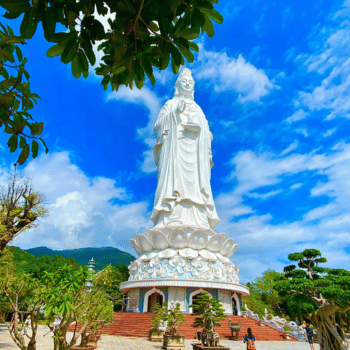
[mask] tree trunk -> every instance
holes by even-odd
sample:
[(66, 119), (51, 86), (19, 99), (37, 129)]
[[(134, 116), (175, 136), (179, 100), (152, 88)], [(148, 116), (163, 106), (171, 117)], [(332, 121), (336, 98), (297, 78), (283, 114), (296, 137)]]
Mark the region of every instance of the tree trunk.
[(8, 240), (2, 239), (0, 239), (0, 252), (4, 250), (8, 242)]
[(329, 309), (326, 316), (322, 309), (319, 309), (311, 318), (312, 323), (316, 327), (318, 335), (320, 350), (348, 350), (348, 348), (345, 344), (341, 336), (338, 332), (334, 317), (336, 309), (332, 315), (329, 315)]

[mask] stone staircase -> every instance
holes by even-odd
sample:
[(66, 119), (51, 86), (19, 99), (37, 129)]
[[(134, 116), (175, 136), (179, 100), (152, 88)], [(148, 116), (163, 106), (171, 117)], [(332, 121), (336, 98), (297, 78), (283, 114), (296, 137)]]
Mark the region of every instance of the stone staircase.
[[(113, 322), (102, 329), (103, 334), (122, 336), (143, 337), (148, 337), (148, 333), (151, 326), (151, 313), (123, 313), (119, 312), (114, 314)], [(248, 317), (228, 316), (224, 321), (220, 322), (221, 327), (215, 327), (215, 331), (218, 332), (222, 339), (229, 339), (231, 332), (229, 326), (229, 317), (233, 323), (237, 323), (241, 322), (241, 330), (239, 334), (239, 339), (242, 340), (243, 336), (247, 333), (247, 329), (250, 327), (257, 341), (286, 341), (282, 332), (276, 330), (267, 326), (259, 326), (257, 321)], [(179, 329), (180, 334), (184, 335), (188, 339), (193, 339), (197, 329), (191, 326), (194, 322), (195, 316), (186, 314), (187, 321)], [(295, 341), (295, 339), (293, 338), (288, 341)]]

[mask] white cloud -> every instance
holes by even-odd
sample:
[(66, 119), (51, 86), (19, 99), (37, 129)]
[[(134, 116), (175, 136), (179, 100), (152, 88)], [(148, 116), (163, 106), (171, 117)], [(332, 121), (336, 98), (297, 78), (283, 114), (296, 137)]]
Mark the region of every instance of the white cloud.
[(324, 133), (323, 134), (324, 137), (328, 137), (332, 135), (337, 131), (337, 127), (334, 128), (330, 129), (329, 129)]
[(302, 54), (298, 56), (297, 62), (301, 62), (307, 69), (308, 73), (316, 73), (321, 81), (306, 91), (300, 91), (297, 104), (310, 111), (323, 111), (327, 113), (326, 119), (330, 120), (339, 117), (346, 118), (350, 118), (350, 101), (348, 97), (350, 93), (350, 24), (348, 17), (350, 10), (349, 2), (345, 1), (343, 5), (342, 9), (333, 16), (331, 24), (321, 29), (318, 27), (314, 29), (314, 33), (310, 36), (309, 45), (311, 49), (311, 54)]
[(327, 216), (335, 214), (338, 210), (336, 205), (334, 203), (319, 207), (309, 211), (305, 216), (304, 214), (304, 222), (311, 221), (323, 218)]
[(298, 143), (299, 142), (295, 141), (289, 145), (285, 150), (281, 152), (280, 156), (283, 156), (289, 153), (294, 150), (298, 147)]
[(41, 219), (38, 227), (26, 231), (20, 234), (14, 243), (24, 248), (39, 246), (46, 246), (53, 249), (68, 249), (92, 246), (113, 246), (129, 252), (135, 255), (129, 241), (142, 228), (149, 227), (151, 223), (148, 218), (148, 202), (131, 202), (132, 197), (124, 187), (118, 187), (115, 180), (103, 177), (90, 178), (72, 162), (68, 151), (41, 156), (29, 162), (23, 170), (24, 174), (32, 179), (35, 188), (44, 195), (50, 213), (48, 217)]
[(309, 136), (308, 134), (308, 130), (307, 132), (306, 128), (298, 128), (300, 129), (295, 129), (296, 132), (301, 133), (304, 137), (308, 137)]
[(236, 58), (229, 57), (225, 52), (206, 51), (203, 45), (201, 43), (198, 58), (198, 62), (194, 71), (197, 80), (210, 81), (211, 86), (214, 85), (214, 90), (217, 92), (228, 91), (234, 91), (238, 93), (238, 101), (242, 103), (250, 101), (257, 102), (264, 96), (266, 96), (274, 88), (274, 84), (269, 79), (264, 70), (257, 68), (246, 60), (241, 54)]
[[(288, 254), (310, 248), (319, 249), (328, 260), (328, 266), (348, 268), (350, 258), (344, 249), (349, 248), (350, 232), (350, 209), (348, 204), (350, 200), (350, 145), (340, 141), (330, 152), (320, 154), (314, 151), (307, 154), (298, 154), (278, 155), (268, 152), (257, 154), (249, 150), (240, 152), (232, 158), (232, 164), (233, 170), (230, 178), (235, 178), (238, 182), (233, 191), (220, 194), (216, 199), (217, 210), (222, 221), (218, 224), (217, 229), (227, 233), (234, 238), (239, 247), (232, 260), (241, 267), (242, 281), (248, 281), (260, 273), (252, 274), (250, 266), (257, 266), (259, 271), (267, 266), (281, 271), (284, 265), (281, 261), (286, 261)], [(302, 196), (297, 204), (304, 213), (300, 220), (276, 224), (272, 209), (270, 214), (267, 206), (264, 214), (260, 214), (255, 200), (264, 201), (279, 193), (283, 193), (287, 202), (290, 191), (301, 187), (304, 183), (300, 182), (290, 186), (290, 178), (299, 174), (304, 174), (310, 177), (316, 174), (326, 177), (310, 189), (310, 197), (324, 196), (329, 203), (309, 208)], [(260, 194), (266, 188), (270, 191)]]
[(247, 196), (251, 198), (264, 199), (268, 199), (268, 198), (276, 196), (278, 194), (282, 193), (282, 190), (273, 190), (275, 191), (270, 191), (266, 193), (258, 193), (254, 192), (252, 193), (248, 193)]
[(299, 188), (303, 185), (302, 183), (298, 183), (296, 184), (295, 184), (291, 186), (290, 187), (291, 190), (293, 191)]
[(286, 119), (286, 122), (291, 123), (305, 119), (308, 115), (304, 110), (300, 109), (298, 110)]

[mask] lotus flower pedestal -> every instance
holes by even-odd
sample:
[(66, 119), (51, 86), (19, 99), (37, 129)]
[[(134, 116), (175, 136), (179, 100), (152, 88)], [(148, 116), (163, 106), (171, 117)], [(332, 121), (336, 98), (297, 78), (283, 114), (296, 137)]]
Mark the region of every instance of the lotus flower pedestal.
[(208, 291), (212, 296), (221, 300), (227, 314), (232, 314), (232, 300), (234, 296), (239, 314), (240, 314), (240, 295), (249, 295), (249, 288), (239, 284), (238, 267), (231, 262), (230, 258), (238, 247), (232, 238), (227, 238), (226, 233), (217, 233), (212, 230), (186, 226), (175, 226), (149, 229), (144, 235), (137, 234), (136, 239), (132, 241), (133, 247), (140, 256), (129, 265), (130, 276), (128, 281), (121, 284), (121, 290), (129, 293), (129, 311), (148, 312), (154, 301), (154, 294), (158, 295), (162, 302), (173, 303), (180, 302), (182, 311), (191, 313), (190, 305), (194, 296), (204, 290)]

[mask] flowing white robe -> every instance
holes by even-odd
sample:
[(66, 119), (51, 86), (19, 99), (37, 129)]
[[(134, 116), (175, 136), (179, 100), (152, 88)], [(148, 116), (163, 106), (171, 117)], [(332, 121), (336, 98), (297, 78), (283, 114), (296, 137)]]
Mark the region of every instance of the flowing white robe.
[(192, 105), (195, 117), (194, 122), (200, 126), (200, 130), (198, 134), (190, 132), (183, 128), (181, 119), (177, 109), (179, 98), (175, 97), (164, 104), (155, 125), (156, 143), (154, 150), (155, 161), (158, 168), (158, 182), (153, 210), (151, 218), (156, 227), (166, 226), (173, 223), (182, 225), (205, 228), (214, 228), (219, 221), (214, 202), (210, 184), (212, 162), (211, 155), (211, 145), (212, 137), (207, 120), (200, 107), (193, 100)]

